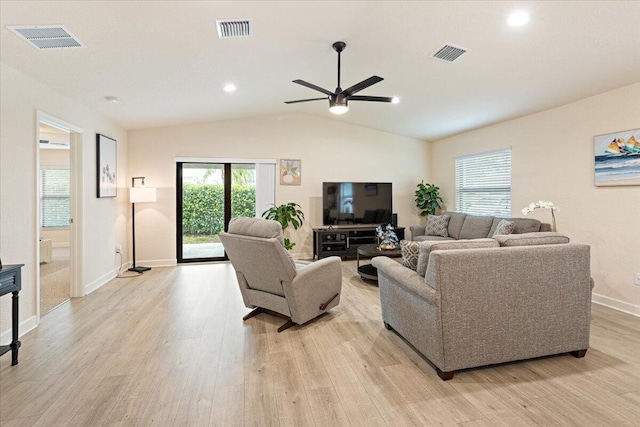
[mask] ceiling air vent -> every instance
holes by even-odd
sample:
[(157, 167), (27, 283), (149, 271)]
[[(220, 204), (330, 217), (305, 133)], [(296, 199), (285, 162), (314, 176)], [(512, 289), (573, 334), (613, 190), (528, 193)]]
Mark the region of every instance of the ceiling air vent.
[(452, 62), (454, 61), (464, 54), (470, 50), (463, 48), (455, 46), (449, 44), (445, 44), (429, 56), (432, 58), (439, 59), (448, 62)]
[(21, 38), (38, 50), (45, 49), (82, 48), (80, 47), (87, 47), (75, 37), (66, 27), (58, 25), (44, 25), (42, 26), (8, 26), (8, 28)]
[(218, 35), (220, 39), (236, 38), (251, 37), (253, 32), (252, 19), (244, 19), (242, 20), (217, 20), (216, 24)]

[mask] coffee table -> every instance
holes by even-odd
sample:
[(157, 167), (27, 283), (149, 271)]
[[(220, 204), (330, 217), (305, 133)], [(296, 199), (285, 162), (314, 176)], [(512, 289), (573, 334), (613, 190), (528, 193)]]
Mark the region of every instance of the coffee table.
[(363, 280), (367, 279), (369, 280), (378, 281), (377, 269), (373, 265), (369, 264), (360, 265), (360, 256), (369, 257), (384, 256), (392, 258), (397, 258), (402, 256), (401, 249), (398, 247), (392, 250), (379, 250), (376, 244), (367, 244), (358, 246), (357, 251), (357, 269), (360, 275)]

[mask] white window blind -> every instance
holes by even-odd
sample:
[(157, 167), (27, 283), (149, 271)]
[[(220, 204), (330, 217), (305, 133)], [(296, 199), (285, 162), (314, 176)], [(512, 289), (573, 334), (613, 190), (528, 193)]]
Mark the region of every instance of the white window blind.
[(70, 169), (41, 169), (41, 227), (68, 227), (70, 215)]
[(490, 215), (504, 217), (511, 217), (511, 149), (505, 149), (494, 151), (455, 158), (456, 178), (456, 211), (477, 215)]

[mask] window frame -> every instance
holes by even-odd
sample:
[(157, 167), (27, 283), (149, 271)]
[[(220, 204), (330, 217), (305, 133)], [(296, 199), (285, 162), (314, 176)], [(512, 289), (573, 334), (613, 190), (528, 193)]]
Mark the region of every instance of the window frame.
[[(69, 229), (70, 227), (69, 221), (71, 217), (71, 168), (66, 166), (40, 166), (40, 192), (39, 196), (40, 208), (40, 213), (39, 224), (42, 229), (59, 230)], [(45, 172), (51, 170), (64, 170), (68, 172), (69, 183), (68, 190), (68, 194), (61, 196), (57, 195), (53, 196), (49, 195), (45, 195), (44, 187), (45, 185), (45, 180), (44, 176)], [(67, 224), (65, 225), (45, 225), (45, 213), (46, 211), (44, 203), (45, 199), (66, 199), (68, 207)]]
[[(505, 217), (511, 217), (512, 203), (511, 191), (512, 187), (512, 147), (507, 147), (499, 149), (459, 156), (454, 158), (455, 177), (455, 189), (456, 211), (474, 215)], [(498, 166), (496, 168), (496, 162), (500, 162)], [(475, 207), (470, 209), (470, 205)]]

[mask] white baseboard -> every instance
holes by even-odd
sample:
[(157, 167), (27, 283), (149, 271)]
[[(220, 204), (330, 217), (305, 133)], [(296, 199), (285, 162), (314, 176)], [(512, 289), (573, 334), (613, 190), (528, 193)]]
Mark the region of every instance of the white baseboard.
[[(19, 323), (19, 336), (21, 337), (38, 326), (37, 320), (35, 315)], [(3, 345), (9, 344), (12, 339), (12, 329), (8, 329), (0, 334), (0, 343)]]
[(158, 260), (142, 260), (136, 261), (136, 264), (140, 266), (157, 267), (167, 267), (176, 266), (177, 264), (177, 259), (162, 259)]
[(629, 314), (640, 317), (640, 306), (605, 296), (594, 293), (592, 295), (592, 302)]
[[(111, 280), (118, 274), (119, 268), (116, 268), (95, 280), (89, 283), (84, 286), (84, 295), (87, 295), (103, 286)], [(123, 269), (128, 266), (123, 265)]]

